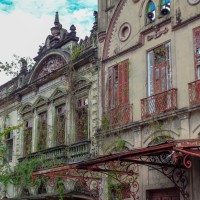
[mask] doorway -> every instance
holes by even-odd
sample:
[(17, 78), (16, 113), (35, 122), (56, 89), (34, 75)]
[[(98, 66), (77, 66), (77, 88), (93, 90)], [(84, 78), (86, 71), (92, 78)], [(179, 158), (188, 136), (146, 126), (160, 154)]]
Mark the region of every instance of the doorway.
[(176, 188), (170, 188), (168, 189), (164, 189), (154, 190), (148, 191), (149, 200), (180, 200), (180, 193), (178, 189)]

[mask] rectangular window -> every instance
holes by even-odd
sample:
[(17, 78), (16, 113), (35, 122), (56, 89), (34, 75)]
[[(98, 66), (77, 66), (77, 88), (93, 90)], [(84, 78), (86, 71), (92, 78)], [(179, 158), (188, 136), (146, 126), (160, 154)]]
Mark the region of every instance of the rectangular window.
[(82, 141), (88, 139), (88, 99), (87, 97), (83, 97), (76, 100), (76, 140), (77, 142)]
[(56, 108), (56, 125), (55, 123), (56, 131), (56, 143), (57, 147), (59, 145), (65, 144), (65, 110), (66, 112), (65, 107), (65, 105), (61, 105), (57, 107)]
[(120, 105), (124, 105), (129, 103), (129, 96), (128, 71), (128, 61), (124, 61), (117, 65), (109, 68), (108, 73), (109, 95), (108, 93), (109, 99), (109, 108), (114, 108)]
[(196, 79), (199, 80), (200, 78), (200, 27), (199, 27), (195, 29), (194, 29), (193, 33), (194, 41), (194, 55), (195, 65)]
[(25, 121), (24, 134), (24, 148), (23, 155), (26, 156), (31, 153), (32, 143), (32, 129), (33, 125), (32, 123), (32, 119), (28, 119)]
[(13, 150), (13, 132), (12, 131), (8, 133), (6, 137), (6, 141), (7, 151), (7, 160), (10, 162), (12, 162)]
[(170, 89), (171, 89), (172, 85), (171, 65), (170, 50), (170, 43), (166, 43), (148, 52), (147, 56), (148, 68), (148, 96), (151, 96), (156, 94), (161, 93)]
[(38, 150), (42, 150), (46, 148), (47, 138), (47, 114), (48, 113), (44, 112), (40, 114), (39, 113), (38, 129)]

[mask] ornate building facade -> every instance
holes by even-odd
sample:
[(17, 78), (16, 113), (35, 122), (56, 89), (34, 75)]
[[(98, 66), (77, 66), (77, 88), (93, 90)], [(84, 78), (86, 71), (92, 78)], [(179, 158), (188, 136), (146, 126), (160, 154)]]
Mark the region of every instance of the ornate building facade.
[[(200, 118), (199, 107), (200, 103), (199, 98), (199, 59), (200, 1), (146, 0), (111, 0), (104, 2), (99, 0), (99, 30), (98, 34), (99, 44), (99, 53), (101, 60), (101, 97), (103, 122), (100, 134), (106, 137), (104, 145), (106, 151), (101, 151), (102, 154), (108, 154), (116, 150), (121, 139), (126, 151), (135, 151), (134, 156), (125, 160), (134, 163), (139, 164), (139, 173), (136, 183), (138, 186), (138, 197), (132, 195), (133, 199), (153, 200), (162, 199), (172, 200), (185, 199), (200, 199), (200, 194), (197, 188), (199, 184), (200, 171), (199, 152), (197, 151), (194, 158), (192, 167), (184, 172), (176, 173), (176, 167), (171, 167), (171, 172), (167, 171), (169, 158), (178, 156), (174, 150), (167, 157), (164, 153), (149, 153), (149, 157), (145, 153), (145, 148), (156, 148), (170, 140), (174, 141), (195, 139), (198, 141), (200, 129), (199, 116)], [(180, 174), (188, 180), (183, 182), (179, 176)], [(158, 163), (164, 163), (163, 166), (155, 167)], [(144, 153), (139, 154), (138, 147)], [(117, 158), (122, 160), (123, 154)], [(141, 157), (138, 155), (143, 155), (145, 159)]]
[[(28, 73), (24, 64), (19, 77), (0, 87), (2, 96), (1, 117), (2, 127), (15, 125), (24, 120), (24, 126), (8, 135), (7, 142), (9, 159), (13, 165), (27, 158), (33, 158), (49, 159), (52, 165), (48, 167), (42, 167), (33, 173), (33, 179), (40, 177), (48, 177), (48, 181), (35, 188), (29, 189), (22, 187), (17, 189), (10, 186), (7, 190), (7, 196), (30, 199), (58, 199), (57, 185), (52, 183), (57, 179), (62, 179), (64, 188), (63, 196), (65, 199), (132, 200), (196, 200), (200, 199), (198, 188), (200, 181), (200, 164), (199, 160), (200, 134), (199, 112), (200, 102), (200, 85), (199, 81), (200, 73), (199, 61), (200, 47), (200, 1), (144, 0), (112, 0), (104, 1), (98, 0), (98, 16), (95, 12), (95, 22), (90, 37), (78, 42), (75, 27), (71, 26), (69, 32), (62, 27), (56, 14), (55, 25), (51, 30), (53, 35), (48, 36), (44, 46), (40, 48), (33, 71)], [(76, 45), (75, 52), (71, 47)]]
[[(0, 116), (1, 114), (1, 130), (21, 124), (19, 129), (13, 130), (6, 136), (5, 141), (7, 147), (9, 164), (13, 167), (18, 163), (22, 163), (26, 158), (29, 161), (42, 158), (44, 162), (49, 162), (49, 166), (60, 166), (67, 162), (78, 162), (89, 158), (91, 154), (91, 138), (98, 126), (98, 108), (98, 76), (97, 53), (97, 12), (94, 12), (95, 20), (90, 36), (80, 40), (76, 35), (76, 28), (73, 24), (68, 31), (63, 28), (59, 20), (58, 12), (56, 13), (54, 25), (51, 29), (51, 33), (46, 40), (44, 46), (40, 46), (38, 54), (34, 59), (36, 63), (32, 70), (28, 72), (26, 60), (22, 59), (22, 63), (21, 70), (18, 76), (0, 87), (1, 100)], [(58, 198), (58, 191), (57, 186), (51, 188), (45, 184), (41, 183), (40, 186), (32, 188), (22, 184), (15, 187), (11, 185), (1, 187), (3, 196), (9, 198), (27, 199), (31, 198), (40, 199), (44, 198), (48, 199), (53, 195)], [(71, 193), (67, 196), (73, 196), (73, 193), (79, 193), (80, 188), (74, 183), (70, 187), (66, 181), (63, 185), (64, 193)]]

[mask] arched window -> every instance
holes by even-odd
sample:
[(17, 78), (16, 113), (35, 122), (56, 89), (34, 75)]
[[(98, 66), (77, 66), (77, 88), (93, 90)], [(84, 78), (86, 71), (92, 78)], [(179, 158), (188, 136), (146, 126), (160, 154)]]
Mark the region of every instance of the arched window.
[(147, 23), (152, 22), (156, 19), (156, 9), (155, 5), (153, 1), (149, 1), (149, 3), (148, 3), (146, 11)]
[(161, 15), (166, 16), (164, 15), (168, 15), (170, 12), (170, 0), (161, 0), (161, 5), (160, 3), (161, 9), (160, 13), (161, 11)]

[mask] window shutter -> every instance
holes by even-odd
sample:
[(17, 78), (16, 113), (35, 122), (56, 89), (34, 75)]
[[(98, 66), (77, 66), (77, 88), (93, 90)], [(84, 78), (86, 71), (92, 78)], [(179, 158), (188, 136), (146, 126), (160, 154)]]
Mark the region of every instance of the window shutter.
[(198, 79), (199, 81), (200, 77), (200, 72), (199, 74), (200, 68), (200, 27), (196, 29), (195, 28), (193, 35), (194, 33), (194, 51), (195, 63), (196, 79)]
[(154, 83), (153, 78), (154, 80), (153, 71), (153, 51), (150, 51), (148, 54), (148, 96), (152, 96), (154, 93), (154, 85), (153, 85)]
[(118, 105), (122, 105), (123, 103), (123, 80), (124, 82), (123, 77), (123, 63), (120, 63), (118, 66), (118, 90), (117, 95), (118, 93), (117, 97), (118, 95)]
[(127, 61), (120, 63), (118, 69), (119, 84), (118, 85), (118, 105), (122, 105), (130, 103), (129, 102), (129, 89), (128, 85), (129, 87), (128, 81), (129, 83), (128, 70), (128, 61)]
[(124, 61), (123, 73), (123, 77), (124, 81), (123, 85), (124, 83), (123, 88), (124, 104), (128, 104), (129, 102), (129, 74), (128, 61), (126, 61), (125, 63)]
[(108, 96), (109, 102), (109, 108), (112, 108), (113, 106), (113, 100), (114, 92), (113, 94), (114, 89), (113, 91), (114, 87), (113, 89), (114, 86), (113, 81), (113, 68), (111, 67), (110, 66), (108, 70), (108, 74), (109, 84), (108, 82), (109, 86), (109, 92), (108, 90), (109, 94), (108, 93), (109, 98)]
[(166, 67), (167, 72), (166, 70), (167, 76), (167, 88), (168, 90), (172, 88), (172, 75), (171, 60), (170, 47), (170, 43), (167, 43), (166, 46), (167, 50), (166, 48), (167, 54), (166, 56), (167, 60), (167, 69)]

